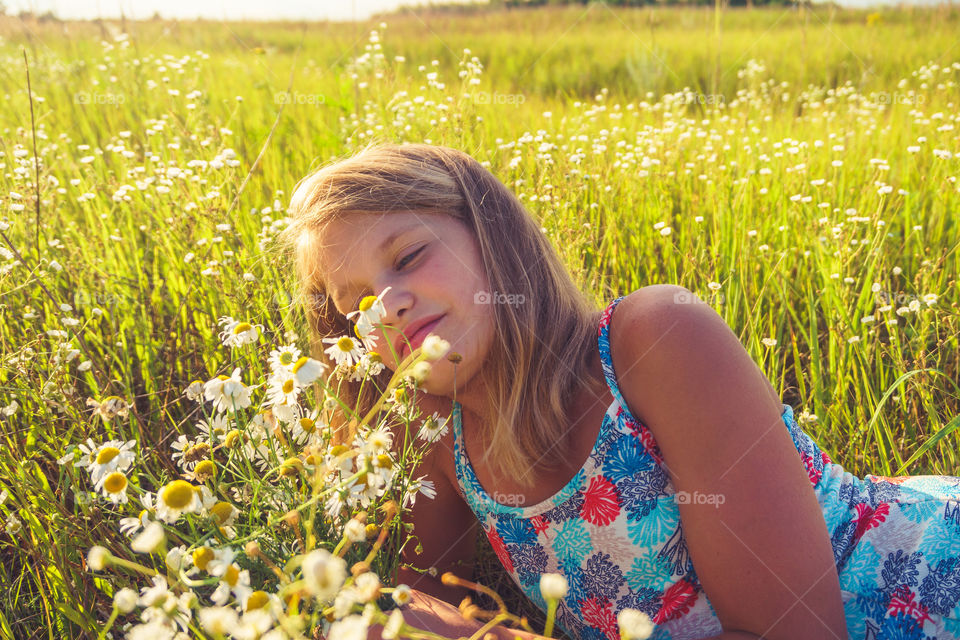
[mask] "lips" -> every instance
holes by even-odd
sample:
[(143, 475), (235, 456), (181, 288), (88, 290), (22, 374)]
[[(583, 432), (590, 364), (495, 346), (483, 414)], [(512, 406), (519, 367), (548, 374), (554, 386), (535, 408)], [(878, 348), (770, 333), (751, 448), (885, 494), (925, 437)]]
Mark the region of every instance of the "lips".
[[(414, 350), (419, 347), (430, 332), (445, 316), (444, 314), (428, 320), (419, 326), (415, 325), (409, 328), (414, 329), (414, 334), (406, 336), (410, 343), (410, 347)], [(401, 336), (400, 341), (401, 341), (399, 353), (401, 361), (408, 352), (406, 343)], [(406, 335), (406, 329), (403, 334)]]

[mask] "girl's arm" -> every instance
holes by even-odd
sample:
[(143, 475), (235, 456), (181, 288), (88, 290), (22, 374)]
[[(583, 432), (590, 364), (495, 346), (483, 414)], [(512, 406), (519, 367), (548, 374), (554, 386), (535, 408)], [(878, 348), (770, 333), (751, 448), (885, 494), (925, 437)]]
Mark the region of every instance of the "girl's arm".
[[(417, 628), (426, 630), (453, 639), (470, 636), (484, 625), (484, 621), (470, 620), (464, 619), (457, 608), (450, 604), (413, 588), (411, 601), (401, 609), (405, 623)], [(497, 625), (490, 630), (500, 640), (512, 640), (516, 637), (526, 640), (549, 640), (542, 636)], [(382, 625), (371, 625), (367, 640), (381, 640)]]
[[(783, 410), (779, 397), (723, 318), (683, 287), (656, 285), (636, 291), (620, 302), (611, 319), (611, 353), (622, 394), (633, 415), (653, 433), (678, 498), (678, 507), (691, 562), (724, 630), (745, 630), (771, 640), (847, 637), (846, 622), (830, 536), (810, 479), (781, 415)], [(729, 631), (717, 637), (735, 638)]]

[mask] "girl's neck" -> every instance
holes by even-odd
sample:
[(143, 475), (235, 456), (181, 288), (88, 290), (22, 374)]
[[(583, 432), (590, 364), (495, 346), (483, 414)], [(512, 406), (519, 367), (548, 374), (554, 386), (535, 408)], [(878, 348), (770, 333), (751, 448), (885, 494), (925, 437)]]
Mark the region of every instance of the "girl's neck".
[[(608, 405), (610, 394), (602, 367), (598, 348), (593, 348), (581, 377), (581, 383), (569, 401), (569, 412), (571, 420), (576, 421), (580, 413), (586, 413), (599, 399), (604, 399)], [(492, 416), (488, 394), (481, 381), (481, 377), (478, 373), (464, 388), (456, 391), (455, 397), (450, 397), (461, 405), (461, 414), (469, 414), (469, 421), (475, 424), (490, 424)], [(598, 312), (597, 319), (598, 324), (602, 312)]]

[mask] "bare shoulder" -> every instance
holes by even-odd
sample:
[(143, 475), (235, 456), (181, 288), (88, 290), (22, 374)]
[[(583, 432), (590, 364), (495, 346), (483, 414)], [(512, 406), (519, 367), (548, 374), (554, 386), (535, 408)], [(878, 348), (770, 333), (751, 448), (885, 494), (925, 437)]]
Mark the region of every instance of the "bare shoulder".
[(618, 305), (611, 319), (610, 337), (611, 355), (619, 385), (632, 390), (641, 389), (640, 407), (629, 407), (641, 421), (645, 421), (641, 414), (650, 414), (658, 407), (663, 412), (675, 411), (679, 391), (688, 390), (705, 400), (720, 387), (718, 377), (728, 375), (731, 370), (752, 379), (769, 407), (780, 409), (780, 399), (769, 380), (760, 372), (735, 333), (717, 312), (687, 288), (670, 284), (658, 284), (641, 288), (627, 295)]

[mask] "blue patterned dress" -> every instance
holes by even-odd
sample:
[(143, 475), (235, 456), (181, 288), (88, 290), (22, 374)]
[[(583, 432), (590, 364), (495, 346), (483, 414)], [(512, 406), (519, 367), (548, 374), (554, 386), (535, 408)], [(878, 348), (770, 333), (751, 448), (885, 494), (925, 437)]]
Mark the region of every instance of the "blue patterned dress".
[[(686, 545), (672, 483), (662, 465), (662, 455), (650, 431), (631, 414), (619, 390), (610, 355), (609, 334), (610, 318), (621, 296), (608, 304), (599, 325), (598, 340), (603, 370), (614, 400), (607, 410), (595, 444), (584, 466), (559, 492), (538, 504), (521, 507), (504, 505), (493, 500), (480, 485), (463, 446), (459, 403), (454, 403), (455, 463), (459, 485), (503, 566), (528, 597), (545, 612), (546, 605), (539, 591), (539, 577), (546, 572), (562, 573), (568, 580), (570, 590), (557, 609), (557, 623), (569, 636), (583, 640), (619, 640), (616, 615), (625, 606), (646, 612), (657, 626), (651, 638), (678, 640), (704, 638), (721, 633), (722, 627), (699, 582)], [(831, 460), (795, 422), (793, 409), (784, 403), (782, 418), (806, 470), (831, 536), (849, 634), (852, 640), (945, 640), (958, 638), (960, 623), (960, 478), (948, 476), (856, 477)]]

